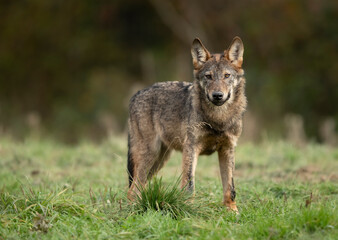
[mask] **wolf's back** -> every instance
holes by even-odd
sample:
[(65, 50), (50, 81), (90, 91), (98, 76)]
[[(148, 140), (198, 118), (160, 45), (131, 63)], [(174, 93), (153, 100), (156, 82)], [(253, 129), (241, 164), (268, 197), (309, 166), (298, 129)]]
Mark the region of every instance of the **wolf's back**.
[(165, 111), (165, 114), (169, 114), (172, 110), (171, 115), (183, 108), (190, 96), (191, 95), (192, 83), (175, 81), (173, 82), (163, 82), (157, 83), (149, 87), (139, 91), (131, 98), (129, 108), (129, 116), (130, 120), (134, 120), (133, 117), (139, 117), (150, 114), (152, 115), (161, 112)]

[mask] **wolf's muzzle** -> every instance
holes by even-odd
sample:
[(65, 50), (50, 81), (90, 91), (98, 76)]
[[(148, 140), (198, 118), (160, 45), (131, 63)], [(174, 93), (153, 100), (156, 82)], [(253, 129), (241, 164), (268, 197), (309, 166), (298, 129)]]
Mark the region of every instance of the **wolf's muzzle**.
[(209, 97), (209, 95), (207, 95), (208, 98), (214, 105), (219, 106), (223, 105), (225, 102), (229, 100), (231, 96), (231, 92), (230, 91), (226, 97), (225, 99), (224, 97), (224, 93), (222, 92), (213, 92), (212, 94), (212, 98)]
[(224, 95), (223, 92), (213, 92), (212, 95), (213, 100), (217, 101), (221, 101), (222, 100)]

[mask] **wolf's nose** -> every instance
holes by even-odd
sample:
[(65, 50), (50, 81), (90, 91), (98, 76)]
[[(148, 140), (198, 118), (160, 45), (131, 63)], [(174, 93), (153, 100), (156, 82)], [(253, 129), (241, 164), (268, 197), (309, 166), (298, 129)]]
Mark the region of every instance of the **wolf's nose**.
[(213, 99), (216, 100), (222, 100), (222, 99), (224, 95), (222, 92), (213, 92), (212, 95)]

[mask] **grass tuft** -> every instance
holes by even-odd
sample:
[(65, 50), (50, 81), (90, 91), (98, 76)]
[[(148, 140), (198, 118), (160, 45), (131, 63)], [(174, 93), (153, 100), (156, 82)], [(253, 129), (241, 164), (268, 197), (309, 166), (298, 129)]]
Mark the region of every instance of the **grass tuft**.
[(186, 217), (191, 215), (197, 211), (194, 206), (190, 200), (191, 198), (191, 194), (187, 193), (187, 191), (179, 187), (180, 179), (179, 177), (175, 182), (165, 185), (161, 178), (156, 177), (150, 180), (146, 186), (138, 185), (137, 187), (141, 195), (137, 195), (136, 200), (134, 204), (135, 210), (140, 213), (143, 213), (149, 210), (153, 210), (167, 214), (171, 215), (174, 218)]

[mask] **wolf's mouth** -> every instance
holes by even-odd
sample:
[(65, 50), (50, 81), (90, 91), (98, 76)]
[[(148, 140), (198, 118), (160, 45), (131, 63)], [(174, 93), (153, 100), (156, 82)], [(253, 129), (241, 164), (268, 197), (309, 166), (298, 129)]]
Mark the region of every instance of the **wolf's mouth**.
[(207, 93), (207, 96), (208, 100), (214, 104), (214, 105), (219, 106), (223, 105), (223, 104), (229, 100), (231, 96), (231, 92), (229, 92), (227, 97), (225, 98), (227, 99), (222, 100), (224, 99), (220, 100), (210, 99), (209, 95)]
[(231, 92), (229, 92), (227, 98), (223, 101), (225, 102), (229, 100), (231, 96)]

